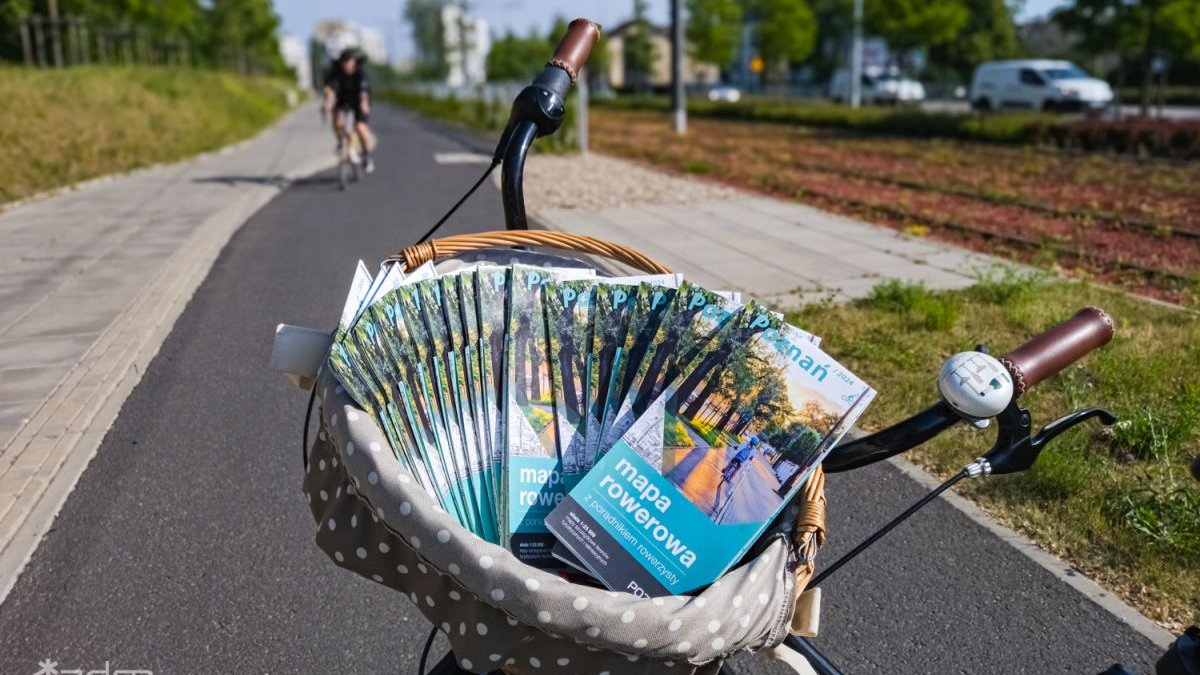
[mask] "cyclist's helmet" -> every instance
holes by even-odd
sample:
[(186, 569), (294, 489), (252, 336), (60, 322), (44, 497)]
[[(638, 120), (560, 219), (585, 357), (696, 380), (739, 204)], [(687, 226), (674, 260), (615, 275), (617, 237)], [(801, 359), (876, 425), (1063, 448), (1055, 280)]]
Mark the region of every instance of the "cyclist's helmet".
[(756, 436), (751, 438), (750, 442), (751, 446), (758, 446), (760, 443), (760, 439)]

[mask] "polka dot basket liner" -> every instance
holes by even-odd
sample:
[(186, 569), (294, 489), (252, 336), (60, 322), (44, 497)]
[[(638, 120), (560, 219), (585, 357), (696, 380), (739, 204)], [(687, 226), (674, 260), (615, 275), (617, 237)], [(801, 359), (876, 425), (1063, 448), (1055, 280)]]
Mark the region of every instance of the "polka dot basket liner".
[(647, 599), (572, 583), (518, 561), (508, 550), (475, 537), (435, 504), (401, 464), (370, 416), (353, 402), (324, 367), (315, 383), (321, 407), (320, 428), (309, 452), (304, 491), (317, 524), (316, 544), (338, 565), (406, 595), (425, 617), (446, 635), (462, 669), (482, 673), (498, 670), (514, 674), (716, 674), (724, 660), (739, 651), (771, 648), (782, 642), (791, 624), (796, 595), (812, 573), (812, 556), (823, 538), (823, 529), (795, 525), (814, 506), (824, 512), (823, 475), (815, 474), (801, 504), (785, 511), (743, 563), (697, 595)]

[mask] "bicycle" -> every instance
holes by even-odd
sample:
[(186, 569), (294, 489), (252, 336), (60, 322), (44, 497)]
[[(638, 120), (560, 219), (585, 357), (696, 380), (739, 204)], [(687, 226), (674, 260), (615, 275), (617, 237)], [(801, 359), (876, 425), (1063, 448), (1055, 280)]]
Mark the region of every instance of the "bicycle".
[[(985, 347), (955, 355), (943, 364), (937, 381), (940, 400), (924, 410), (883, 430), (836, 446), (823, 463), (825, 472), (833, 473), (857, 469), (897, 456), (962, 423), (985, 427), (994, 419), (998, 432), (991, 448), (864, 540), (859, 545), (812, 577), (807, 588), (815, 588), (959, 481), (1027, 471), (1050, 442), (1069, 429), (1094, 418), (1106, 426), (1116, 423), (1116, 417), (1105, 408), (1089, 407), (1071, 412), (1035, 431), (1031, 413), (1020, 405), (1020, 397), (1039, 383), (1051, 377), (1111, 340), (1115, 331), (1112, 320), (1102, 310), (1086, 307), (1064, 322), (1036, 336), (1001, 358), (992, 357)], [(528, 230), (522, 186), (524, 161), (535, 138), (553, 134), (563, 123), (567, 90), (585, 61), (594, 38), (574, 22), (543, 72), (515, 98), (509, 120), (487, 170), (476, 183), (418, 243), (426, 241), (488, 177), (495, 168), (502, 165), (501, 190), (507, 230)], [(807, 639), (789, 635), (782, 641), (803, 663), (820, 675), (840, 675), (841, 671)], [(460, 662), (451, 651), (428, 672), (440, 675), (469, 675), (459, 667)], [(420, 658), (419, 672), (425, 674), (430, 648), (439, 628), (434, 626)], [(725, 663), (719, 672), (734, 675), (736, 669)]]
[(338, 156), (338, 180), (339, 190), (345, 191), (349, 183), (358, 182), (366, 171), (362, 142), (356, 128), (355, 117), (350, 109), (335, 110), (334, 114), (341, 114), (341, 136), (338, 142), (337, 152)]

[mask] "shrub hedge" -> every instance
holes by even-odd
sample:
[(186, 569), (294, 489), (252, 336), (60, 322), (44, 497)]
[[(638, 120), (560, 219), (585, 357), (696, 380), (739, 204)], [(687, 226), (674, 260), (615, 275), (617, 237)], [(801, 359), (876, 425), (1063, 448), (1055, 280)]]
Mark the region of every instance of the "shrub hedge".
[[(1074, 119), (1038, 113), (959, 114), (923, 111), (915, 108), (871, 107), (856, 109), (830, 104), (764, 100), (752, 100), (738, 103), (688, 102), (689, 113), (698, 117), (755, 121), (847, 130), (860, 133), (950, 139), (1017, 145), (1043, 145), (1087, 151), (1122, 153), (1182, 159), (1200, 159), (1200, 121), (1180, 121), (1128, 118), (1120, 120)], [(630, 97), (597, 102), (605, 106), (631, 109), (666, 110), (669, 103), (662, 97)]]

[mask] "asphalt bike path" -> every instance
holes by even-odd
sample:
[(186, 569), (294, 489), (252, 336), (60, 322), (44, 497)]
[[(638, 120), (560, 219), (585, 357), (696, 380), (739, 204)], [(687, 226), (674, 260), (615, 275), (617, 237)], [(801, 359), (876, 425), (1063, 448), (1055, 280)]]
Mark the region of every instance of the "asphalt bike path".
[[(144, 669), (156, 673), (412, 673), (429, 626), (403, 596), (338, 568), (313, 545), (314, 525), (301, 492), (300, 432), (307, 396), (266, 366), (276, 322), (329, 327), (336, 321), (356, 259), (371, 263), (415, 240), (483, 170), (477, 164), (437, 164), (436, 153), (479, 151), (433, 125), (381, 106), (372, 121), (381, 142), (376, 158), (378, 172), (339, 194), (333, 170), (296, 183), (251, 218), (235, 235), (180, 317), (0, 611), (0, 673), (34, 673), (49, 659), (60, 669)], [(819, 645), (851, 673), (1095, 673), (1117, 659), (1149, 672), (1158, 649), (1145, 639), (941, 499), (827, 584)], [(891, 465), (829, 478), (829, 559), (847, 549), (924, 491)], [(502, 228), (499, 192), (488, 183), (442, 231), (446, 234)], [(789, 672), (744, 655), (735, 660), (743, 674)]]

